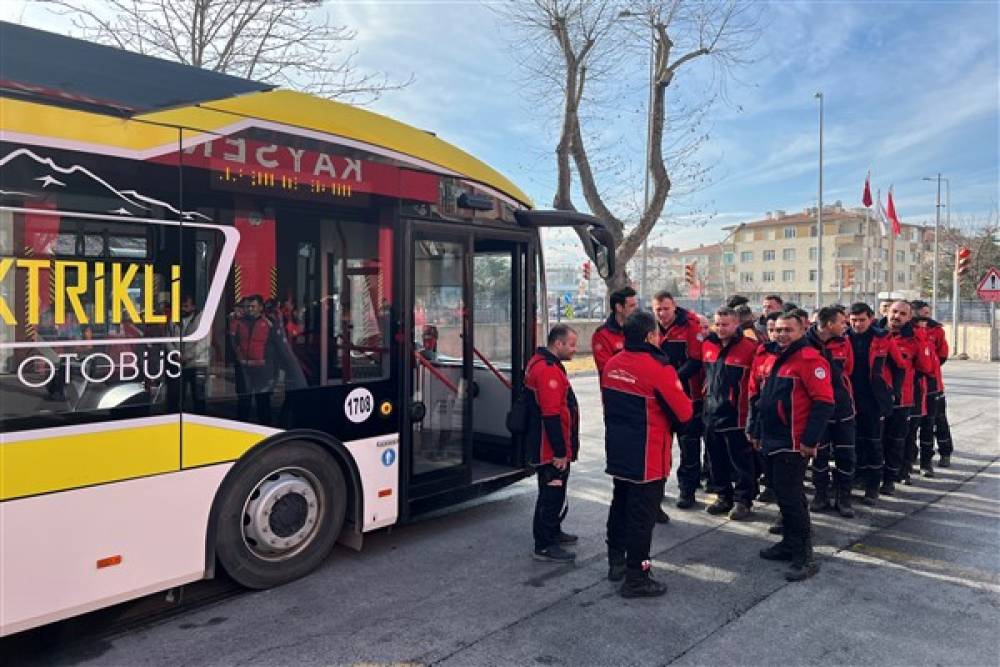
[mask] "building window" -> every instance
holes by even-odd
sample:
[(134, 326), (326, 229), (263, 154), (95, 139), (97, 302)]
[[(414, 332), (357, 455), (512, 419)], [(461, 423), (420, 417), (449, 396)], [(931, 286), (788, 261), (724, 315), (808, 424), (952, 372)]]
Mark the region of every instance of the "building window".
[(888, 260), (889, 258), (889, 253), (888, 249), (884, 248), (879, 248), (880, 252), (879, 253), (880, 259), (884, 260)]
[(753, 261), (753, 251), (743, 251), (740, 255), (740, 261), (743, 263), (748, 263)]
[(783, 282), (790, 282), (794, 281), (795, 277), (795, 270), (783, 270), (782, 274), (782, 278)]
[(775, 278), (775, 272), (771, 271), (766, 271), (762, 273), (762, 282), (774, 282)]
[(811, 225), (810, 228), (810, 236), (815, 238), (818, 234), (817, 233), (817, 226), (815, 225)]
[(896, 261), (900, 263), (904, 263), (906, 258), (906, 254), (904, 250), (897, 250), (896, 253)]
[(879, 277), (879, 281), (884, 283), (888, 281), (888, 272), (885, 270), (880, 270), (878, 273)]
[(740, 272), (740, 282), (744, 284), (749, 284), (753, 283), (753, 272)]
[(775, 258), (775, 250), (763, 250), (763, 261), (773, 261)]
[(916, 264), (918, 263), (918, 254), (916, 251), (912, 251), (911, 254), (911, 263)]
[(782, 256), (784, 261), (795, 261), (796, 257), (796, 252), (794, 248), (787, 248), (782, 250)]
[(733, 252), (725, 252), (723, 262), (727, 265), (733, 265), (735, 260), (735, 256)]
[(816, 282), (817, 272), (815, 269), (811, 269), (810, 271), (809, 269), (809, 282)]
[(903, 271), (897, 271), (896, 278), (897, 282), (900, 283), (904, 283), (906, 280), (906, 273)]
[(783, 236), (787, 239), (796, 237), (796, 228), (793, 226), (785, 226), (783, 232)]
[(913, 227), (915, 228), (911, 228), (910, 232), (911, 241), (915, 242), (919, 241), (920, 229)]
[(816, 259), (818, 255), (818, 251), (817, 247), (814, 246), (809, 248), (809, 258), (810, 260), (814, 260)]

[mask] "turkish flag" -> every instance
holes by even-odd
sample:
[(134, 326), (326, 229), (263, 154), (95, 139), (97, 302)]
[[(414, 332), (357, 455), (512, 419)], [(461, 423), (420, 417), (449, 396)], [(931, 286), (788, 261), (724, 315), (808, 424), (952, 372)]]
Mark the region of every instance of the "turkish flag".
[(862, 198), (862, 202), (865, 207), (872, 207), (873, 201), (870, 189), (870, 171), (866, 176)]
[(887, 215), (892, 224), (893, 235), (898, 236), (901, 232), (901, 224), (897, 215), (894, 204), (892, 186), (890, 186), (888, 197), (888, 206)]

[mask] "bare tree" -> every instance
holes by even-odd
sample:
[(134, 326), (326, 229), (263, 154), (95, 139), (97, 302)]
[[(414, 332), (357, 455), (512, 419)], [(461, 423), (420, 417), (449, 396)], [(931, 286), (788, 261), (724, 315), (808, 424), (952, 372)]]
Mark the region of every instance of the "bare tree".
[[(688, 192), (705, 182), (706, 169), (693, 158), (709, 135), (696, 130), (705, 119), (709, 107), (724, 92), (725, 77), (734, 66), (747, 62), (748, 53), (757, 38), (758, 6), (733, 0), (716, 1), (670, 0), (535, 0), (509, 3), (500, 12), (517, 31), (524, 50), (520, 60), (526, 74), (543, 87), (560, 92), (560, 133), (556, 148), (557, 184), (552, 206), (562, 210), (577, 210), (573, 200), (574, 175), (589, 210), (608, 224), (617, 237), (617, 271), (606, 282), (612, 288), (627, 284), (626, 266), (661, 217), (679, 171), (684, 172)], [(593, 135), (583, 129), (589, 113), (601, 104), (620, 104), (614, 92), (605, 100), (595, 88), (610, 83), (612, 88), (624, 78), (635, 81), (622, 67), (637, 60), (632, 57), (646, 49), (652, 38), (651, 99), (647, 115), (648, 151), (641, 162), (650, 175), (648, 205), (640, 206), (633, 222), (622, 211), (632, 207), (609, 203), (608, 188), (602, 189), (594, 166)], [(667, 127), (666, 96), (677, 76), (701, 60), (712, 63), (711, 92), (671, 115), (672, 124)]]
[(392, 82), (383, 74), (360, 71), (353, 62), (356, 52), (350, 46), (357, 32), (346, 26), (330, 24), (328, 19), (318, 22), (312, 12), (322, 5), (322, 0), (101, 0), (47, 0), (57, 13), (69, 15), (75, 27), (85, 39), (148, 55), (169, 59), (194, 66), (307, 91), (323, 96), (361, 103), (373, 101), (386, 91), (404, 87), (412, 81)]

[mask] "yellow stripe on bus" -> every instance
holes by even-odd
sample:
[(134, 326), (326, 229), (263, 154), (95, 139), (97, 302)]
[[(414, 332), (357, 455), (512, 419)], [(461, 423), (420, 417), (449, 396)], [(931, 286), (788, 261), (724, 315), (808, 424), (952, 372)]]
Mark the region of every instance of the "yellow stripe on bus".
[(227, 428), (188, 422), (183, 424), (183, 453), (182, 468), (189, 468), (236, 460), (257, 443), (265, 439), (264, 435)]
[(161, 424), (75, 434), (0, 444), (0, 501), (9, 499), (176, 471), (179, 463), (179, 424)]

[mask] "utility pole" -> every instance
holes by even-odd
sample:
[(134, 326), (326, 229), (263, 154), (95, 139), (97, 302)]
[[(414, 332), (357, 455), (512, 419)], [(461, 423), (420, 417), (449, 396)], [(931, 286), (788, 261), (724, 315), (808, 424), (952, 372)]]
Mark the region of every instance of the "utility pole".
[(934, 238), (931, 301), (931, 305), (932, 317), (937, 318), (937, 297), (939, 277), (939, 240), (941, 204), (941, 183), (942, 179), (940, 171), (935, 178), (929, 177), (922, 178), (925, 181), (937, 181), (936, 210)]
[(823, 276), (822, 272), (823, 252), (823, 126), (824, 100), (822, 92), (816, 92), (815, 98), (819, 99), (819, 167), (818, 190), (817, 225), (817, 276), (815, 303), (817, 309), (822, 306), (822, 286)]

